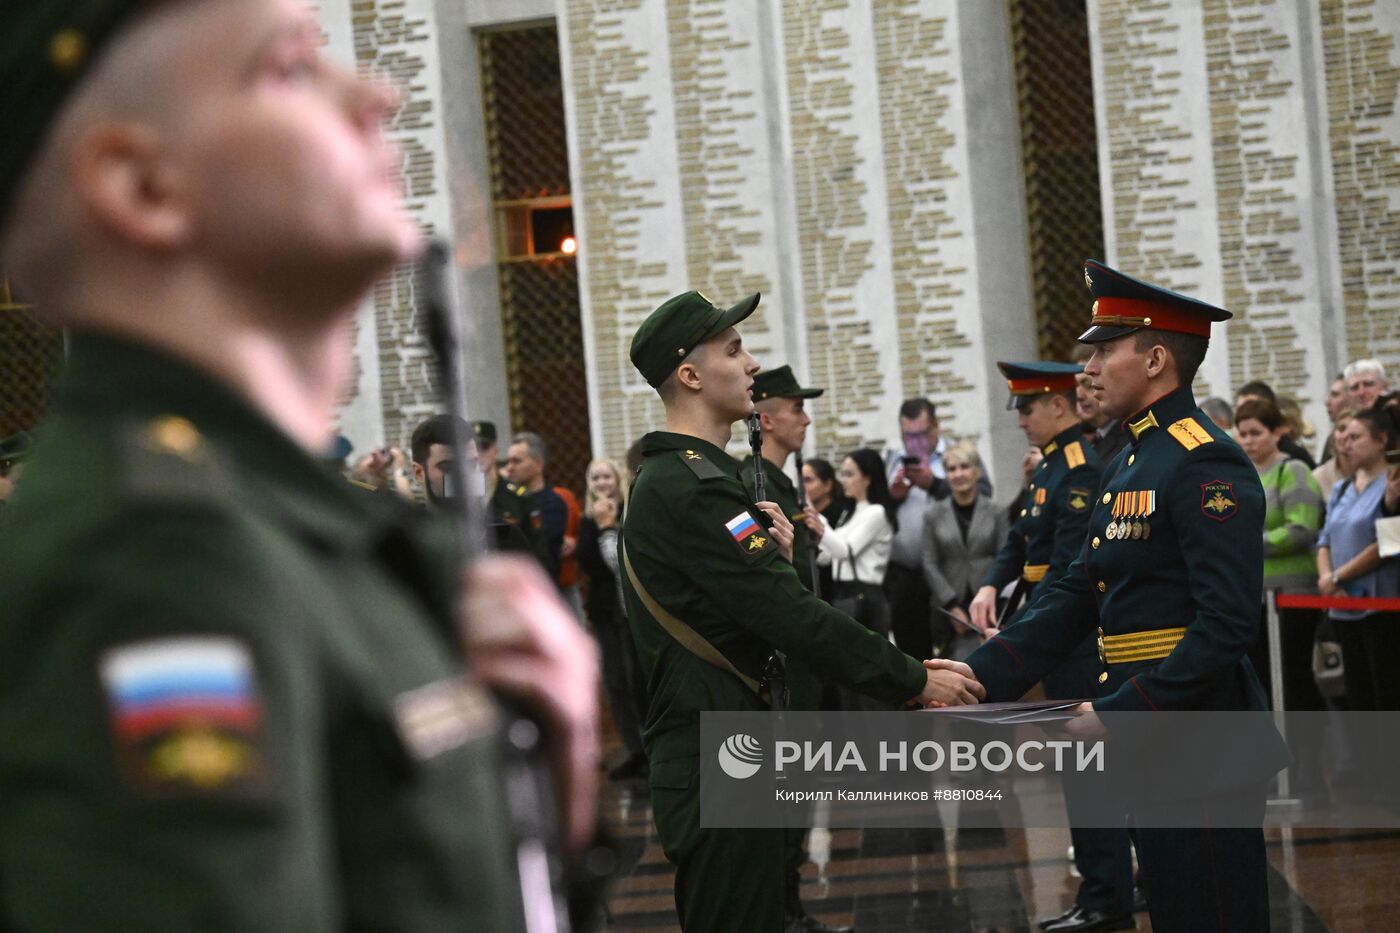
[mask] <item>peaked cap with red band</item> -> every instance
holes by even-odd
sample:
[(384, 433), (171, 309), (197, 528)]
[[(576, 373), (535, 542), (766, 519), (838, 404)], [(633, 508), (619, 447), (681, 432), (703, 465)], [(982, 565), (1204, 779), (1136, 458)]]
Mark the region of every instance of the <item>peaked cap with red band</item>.
[(1094, 299), (1091, 326), (1077, 339), (1083, 343), (1097, 343), (1115, 339), (1140, 329), (1151, 329), (1184, 333), (1209, 338), (1211, 323), (1231, 319), (1230, 312), (1190, 297), (1146, 283), (1091, 259), (1085, 261), (1084, 277)]
[(1077, 376), (1083, 372), (1083, 366), (1078, 364), (1049, 361), (1019, 362), (998, 361), (996, 365), (1006, 378), (1011, 394), (1007, 408), (1016, 408), (1021, 400), (1049, 393), (1069, 391), (1076, 388)]

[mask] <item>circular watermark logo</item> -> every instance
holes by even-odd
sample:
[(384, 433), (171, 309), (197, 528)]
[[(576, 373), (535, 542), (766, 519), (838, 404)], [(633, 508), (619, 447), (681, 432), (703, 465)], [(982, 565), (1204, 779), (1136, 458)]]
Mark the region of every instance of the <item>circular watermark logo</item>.
[(746, 779), (754, 775), (760, 768), (763, 757), (762, 747), (754, 737), (740, 733), (731, 736), (722, 743), (718, 753), (719, 763), (725, 774), (734, 779)]

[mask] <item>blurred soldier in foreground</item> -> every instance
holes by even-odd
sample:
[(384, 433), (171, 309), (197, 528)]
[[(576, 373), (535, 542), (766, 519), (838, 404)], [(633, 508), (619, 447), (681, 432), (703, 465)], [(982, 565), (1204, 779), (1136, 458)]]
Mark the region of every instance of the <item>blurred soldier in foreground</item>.
[(724, 310), (694, 290), (667, 300), (644, 321), (631, 342), (631, 361), (666, 405), (666, 429), (643, 437), (644, 464), (632, 492), (621, 544), (627, 614), (648, 680), (649, 710), (643, 736), (649, 762), (654, 816), (665, 854), (676, 865), (675, 900), (682, 927), (689, 933), (777, 933), (784, 930), (785, 837), (782, 829), (707, 829), (700, 827), (698, 722), (702, 710), (766, 711), (773, 700), (761, 679), (775, 649), (803, 663), (818, 676), (893, 705), (976, 702), (982, 690), (968, 682), (964, 665), (932, 671), (806, 590), (792, 564), (793, 525), (774, 501), (753, 503), (741, 480), (739, 464), (724, 451), (734, 423), (752, 412), (751, 390), (758, 367), (734, 328), (758, 306), (757, 293)]
[(51, 322), (70, 328), (72, 350), (27, 482), (5, 521), (25, 541), (0, 585), (0, 927), (33, 931), (522, 929), (520, 890), (497, 772), (496, 715), (483, 686), (513, 691), (552, 731), (563, 839), (577, 849), (590, 837), (596, 748), (595, 651), (531, 562), (486, 559), (464, 576), (397, 497), (364, 497), (316, 464), (332, 435), (335, 404), (350, 368), (355, 307), (377, 279), (417, 253), (419, 233), (401, 206), (395, 154), (380, 133), (393, 97), (321, 58), (322, 34), (310, 12), (295, 0), (190, 0), (166, 3), (25, 1), (8, 5), (0, 53), (0, 95), (9, 124), (0, 163), (0, 239), (7, 268)]

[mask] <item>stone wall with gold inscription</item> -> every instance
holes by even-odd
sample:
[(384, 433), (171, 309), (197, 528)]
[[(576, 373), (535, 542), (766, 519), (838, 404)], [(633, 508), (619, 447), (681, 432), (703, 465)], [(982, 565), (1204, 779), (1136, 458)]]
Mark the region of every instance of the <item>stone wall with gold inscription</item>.
[(1026, 356), (1032, 349), (1005, 11), (1000, 4), (938, 0), (789, 0), (764, 5), (738, 0), (560, 0), (583, 311), (588, 342), (595, 450), (620, 453), (640, 433), (660, 425), (661, 407), (627, 360), (626, 345), (639, 321), (666, 296), (694, 286), (723, 303), (755, 290), (764, 291), (763, 315), (744, 331), (750, 348), (766, 366), (786, 363), (829, 394), (816, 402), (813, 448), (824, 455), (897, 441), (897, 407), (904, 397), (923, 394), (935, 399), (948, 432), (991, 439), (990, 452), (1009, 485), (1024, 442), (1001, 411), (1003, 389), (992, 357)]
[[(1317, 13), (1326, 90), (1328, 142), (1330, 149), (1347, 357), (1379, 356), (1394, 370), (1400, 370), (1400, 112), (1396, 111), (1400, 93), (1400, 4), (1370, 0), (1322, 0)], [(1392, 386), (1400, 381), (1399, 371), (1391, 376)]]
[(1400, 6), (1362, 0), (1163, 0), (1089, 0), (1102, 178), (1107, 179), (1104, 212), (1109, 260), (1134, 273), (1220, 304), (1236, 315), (1216, 336), (1197, 388), (1227, 397), (1246, 380), (1262, 379), (1304, 403), (1306, 418), (1321, 431), (1328, 424), (1322, 404), (1330, 380), (1350, 358), (1373, 355), (1400, 366), (1400, 216), (1394, 205), (1400, 197), (1400, 122), (1395, 107), (1400, 78)]
[[(481, 133), (480, 121), (462, 120), (453, 103), (461, 96), (480, 95), (475, 70), (462, 60), (462, 49), (469, 39), (461, 3), (442, 0), (319, 0), (315, 7), (326, 36), (328, 54), (340, 62), (393, 82), (403, 99), (387, 133), (401, 151), (407, 207), (426, 232), (445, 237), (455, 244), (466, 333), (481, 331), (477, 317), (496, 314), (493, 259), (489, 254), (489, 215), (470, 191), (484, 188), (485, 157), (474, 151)], [(356, 324), (354, 378), (341, 408), (341, 430), (352, 440), (358, 456), (381, 444), (406, 445), (414, 425), (440, 408), (433, 368), (416, 321), (410, 270), (405, 268), (378, 286), (360, 310)], [(464, 339), (469, 357), (464, 363), (473, 417), (499, 418), (503, 410), (503, 370), (497, 341)], [(492, 282), (484, 289), (473, 280), (473, 266), (490, 269)], [(487, 338), (499, 333), (494, 327), (486, 327)]]

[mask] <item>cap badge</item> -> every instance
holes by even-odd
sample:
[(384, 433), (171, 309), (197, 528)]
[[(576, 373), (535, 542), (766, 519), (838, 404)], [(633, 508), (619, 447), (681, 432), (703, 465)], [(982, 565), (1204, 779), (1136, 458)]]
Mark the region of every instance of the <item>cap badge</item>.
[(59, 31), (51, 38), (49, 51), (51, 64), (59, 74), (71, 75), (79, 70), (87, 56), (88, 48), (87, 38), (79, 30), (68, 28)]

